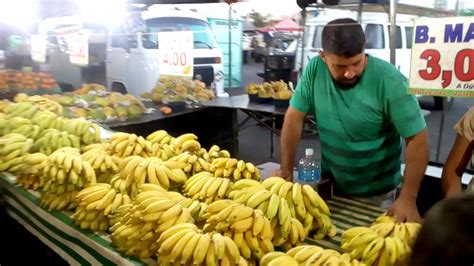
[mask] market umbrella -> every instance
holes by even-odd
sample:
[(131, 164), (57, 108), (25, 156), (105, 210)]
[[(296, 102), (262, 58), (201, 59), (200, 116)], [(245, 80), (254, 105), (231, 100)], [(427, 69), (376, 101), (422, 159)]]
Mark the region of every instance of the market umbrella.
[(290, 18), (283, 20), (272, 26), (273, 30), (278, 31), (302, 31), (303, 29), (302, 27), (295, 22)]

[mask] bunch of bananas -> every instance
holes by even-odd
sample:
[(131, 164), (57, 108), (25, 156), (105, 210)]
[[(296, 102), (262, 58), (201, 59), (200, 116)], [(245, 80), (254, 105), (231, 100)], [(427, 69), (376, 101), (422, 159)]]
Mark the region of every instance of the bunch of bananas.
[(152, 146), (152, 153), (154, 157), (157, 157), (164, 161), (166, 161), (173, 157), (177, 155), (177, 154), (174, 150), (170, 144), (165, 144), (153, 143)]
[(110, 223), (108, 215), (122, 205), (130, 203), (130, 199), (127, 194), (118, 193), (109, 184), (103, 183), (97, 183), (91, 185), (77, 193), (76, 200), (79, 203), (72, 218), (79, 227), (83, 229), (90, 229), (94, 231), (107, 231)]
[[(3, 109), (3, 111), (9, 118), (14, 117), (23, 117), (29, 119), (33, 118), (33, 117), (39, 110), (37, 107), (30, 103), (24, 102), (22, 103), (12, 103), (7, 106)], [(50, 113), (52, 112), (47, 112)]]
[(126, 183), (125, 187), (128, 188), (130, 187), (132, 191), (132, 197), (135, 196), (139, 186), (143, 184), (148, 183), (159, 185), (166, 189), (167, 189), (171, 186), (176, 186), (184, 184), (188, 178), (182, 169), (187, 164), (179, 162), (168, 162), (170, 161), (163, 162), (159, 159), (154, 157), (145, 158), (138, 156), (130, 156), (122, 160), (122, 164), (118, 166), (121, 169), (120, 176)]
[(75, 198), (77, 192), (87, 185), (96, 183), (96, 177), (93, 169), (89, 162), (82, 159), (78, 149), (67, 147), (57, 150), (47, 157), (47, 166), (43, 170), (43, 174), (45, 181), (43, 192), (41, 195), (41, 206), (46, 207), (50, 210), (67, 208), (75, 208), (77, 205)]
[(274, 251), (276, 252), (271, 252), (264, 255), (261, 259), (259, 263), (259, 265), (264, 266), (275, 266), (279, 265), (292, 266), (299, 266), (298, 261), (297, 261), (291, 256), (286, 253), (278, 251)]
[(108, 142), (97, 142), (99, 143), (94, 143), (87, 145), (81, 147), (81, 151), (84, 153), (91, 150), (95, 149), (108, 150), (109, 144)]
[(385, 237), (380, 236), (373, 229), (366, 227), (355, 227), (345, 231), (342, 236), (341, 247), (350, 253), (351, 257), (354, 259), (360, 259), (364, 264), (371, 265), (378, 261), (377, 265), (394, 265), (397, 263), (403, 263), (409, 256), (411, 252), (410, 246), (401, 238), (397, 236), (393, 237), (389, 236)]
[(0, 100), (0, 112), (4, 112), (5, 108), (9, 106), (11, 103), (12, 105), (12, 102), (6, 99), (2, 100)]
[(231, 189), (233, 184), (229, 179), (225, 178), (220, 178), (214, 177), (211, 173), (207, 172), (202, 172), (197, 174), (196, 174), (187, 180), (183, 187), (184, 193), (187, 196), (195, 200), (199, 200), (207, 203), (211, 203), (217, 200), (226, 198), (229, 193)]
[(30, 120), (22, 117), (12, 117), (10, 118), (5, 118), (5, 120), (1, 121), (3, 128), (3, 134), (16, 133), (20, 134), (28, 138), (35, 139), (33, 140), (37, 139), (42, 130), (38, 125), (34, 125)]
[(320, 247), (313, 245), (302, 245), (293, 248), (287, 251), (287, 255), (291, 256), (293, 258), (297, 261), (298, 265), (349, 265), (347, 266), (356, 265), (366, 265), (358, 261), (359, 260), (352, 259), (348, 253), (341, 254), (334, 250), (328, 249), (324, 249)]
[(111, 179), (119, 170), (119, 165), (122, 159), (116, 156), (109, 155), (105, 149), (99, 148), (93, 148), (95, 149), (90, 149), (81, 155), (84, 160), (89, 161), (96, 173), (98, 183), (109, 183)]
[(242, 179), (249, 179), (260, 180), (261, 176), (260, 175), (260, 171), (251, 163), (247, 162), (247, 163), (242, 160), (238, 160), (234, 158), (218, 158), (213, 160), (210, 168), (211, 172), (213, 172), (216, 177), (222, 177), (229, 178), (234, 181)]
[(112, 134), (109, 147), (110, 153), (111, 155), (115, 155), (122, 158), (134, 155), (137, 155), (143, 157), (148, 157), (152, 155), (153, 151), (151, 142), (146, 141), (143, 137), (132, 134), (120, 132)]
[(25, 188), (26, 189), (30, 189), (37, 190), (43, 186), (44, 182), (42, 174), (44, 169), (47, 164), (47, 160), (48, 156), (44, 154), (40, 153), (32, 153), (34, 154), (29, 154), (24, 157), (24, 164), (21, 168), (17, 176), (17, 181), (16, 179), (17, 184)]
[[(57, 129), (66, 131), (76, 136), (80, 137), (82, 143), (88, 145), (94, 143), (99, 143), (101, 140), (100, 134), (101, 130), (99, 125), (90, 121), (80, 118), (75, 119), (64, 119), (63, 126), (61, 127), (54, 127)], [(61, 118), (56, 120), (61, 121)]]
[(198, 152), (201, 148), (201, 144), (197, 141), (198, 137), (195, 134), (191, 133), (186, 133), (177, 137), (173, 140), (170, 143), (176, 153), (179, 154), (187, 151), (190, 152), (194, 153)]
[(215, 231), (227, 235), (232, 238), (239, 248), (241, 255), (246, 259), (260, 259), (266, 253), (274, 251), (272, 240), (273, 234), (270, 222), (261, 210), (251, 208), (235, 202), (231, 200), (219, 200), (210, 204), (204, 215), (206, 221), (203, 230), (207, 232)]
[(44, 153), (48, 155), (52, 153), (56, 150), (63, 147), (71, 147), (79, 149), (81, 145), (79, 137), (68, 133), (67, 131), (60, 131), (54, 128), (50, 128), (42, 131), (39, 137), (35, 142), (33, 146), (33, 150), (38, 151)]
[(198, 229), (197, 225), (187, 223), (173, 226), (164, 232), (157, 241), (159, 248), (157, 255), (159, 265), (192, 265), (247, 265), (247, 262), (240, 255), (239, 249), (234, 241), (229, 237), (214, 232), (210, 233), (204, 233)]
[(380, 236), (383, 237), (390, 236), (394, 237), (398, 237), (407, 242), (407, 243), (411, 248), (415, 241), (421, 228), (421, 224), (417, 223), (409, 222), (401, 223), (397, 223), (394, 217), (385, 215), (387, 214), (383, 214), (378, 217), (370, 227), (372, 229)]
[(31, 103), (35, 106), (44, 111), (49, 111), (54, 113), (60, 115), (64, 112), (63, 111), (62, 105), (57, 102), (38, 95), (31, 96), (25, 95), (27, 94), (20, 93), (15, 96), (15, 102), (26, 102)]
[[(109, 215), (108, 214), (109, 222), (109, 226), (111, 227), (120, 222), (130, 211), (134, 205), (130, 202), (126, 203), (125, 204), (126, 200), (124, 197), (123, 201), (123, 204), (118, 207), (114, 210), (113, 209)], [(127, 194), (122, 194), (125, 195)]]
[(197, 152), (197, 155), (202, 158), (206, 161), (210, 163), (211, 162), (215, 159), (220, 158), (229, 158), (231, 157), (230, 153), (226, 150), (221, 150), (221, 148), (217, 145), (212, 145), (208, 152), (206, 149), (202, 148)]
[(20, 134), (15, 133), (11, 133), (0, 137), (0, 172), (7, 171), (14, 173), (20, 170), (24, 163), (24, 159), (30, 150), (33, 144), (33, 140), (29, 139), (24, 136)]
[(198, 155), (189, 153), (190, 152), (185, 152), (180, 154), (179, 154), (169, 159), (168, 161), (173, 161), (182, 162), (186, 163), (186, 165), (183, 169), (189, 176), (204, 171), (210, 172), (210, 164), (202, 158), (198, 157)]
[(170, 135), (169, 135), (167, 131), (163, 130), (158, 130), (150, 134), (146, 137), (146, 140), (151, 142), (153, 143), (157, 143), (162, 145), (165, 144), (170, 144), (175, 139)]
[(164, 231), (176, 224), (187, 223), (193, 223), (194, 221), (188, 209), (181, 206), (168, 198), (164, 189), (162, 191), (156, 190), (150, 190), (144, 191), (138, 194), (133, 206), (129, 208), (127, 212), (120, 221), (115, 224), (110, 228), (112, 232), (112, 243), (117, 246), (119, 251), (125, 252), (126, 255), (134, 255), (143, 258), (149, 258), (155, 254), (160, 246), (156, 241)]
[(307, 231), (318, 229), (314, 237), (317, 239), (322, 239), (327, 235), (331, 237), (335, 236), (337, 232), (336, 227), (331, 223), (330, 216), (330, 211), (327, 205), (315, 190), (310, 186), (286, 181), (282, 178), (278, 177), (271, 177), (261, 182), (264, 188), (276, 194), (281, 198), (285, 198), (289, 206), (291, 216), (303, 221), (303, 225)]

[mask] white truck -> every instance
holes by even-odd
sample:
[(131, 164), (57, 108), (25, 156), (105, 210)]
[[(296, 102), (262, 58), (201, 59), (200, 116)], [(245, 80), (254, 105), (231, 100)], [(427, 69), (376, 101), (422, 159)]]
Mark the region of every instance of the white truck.
[(224, 94), (224, 79), (222, 59), (222, 52), (217, 46), (216, 40), (209, 26), (207, 19), (196, 12), (171, 8), (152, 7), (148, 11), (143, 11), (141, 15), (146, 27), (146, 32), (140, 32), (129, 34), (123, 31), (123, 27), (119, 26), (110, 32), (107, 44), (106, 63), (107, 86), (113, 90), (138, 95), (143, 92), (150, 91), (156, 83), (160, 75), (159, 66), (159, 53), (158, 32), (173, 31), (192, 31), (194, 38), (194, 70), (193, 68), (194, 78), (200, 79), (208, 85), (215, 87), (218, 96)]

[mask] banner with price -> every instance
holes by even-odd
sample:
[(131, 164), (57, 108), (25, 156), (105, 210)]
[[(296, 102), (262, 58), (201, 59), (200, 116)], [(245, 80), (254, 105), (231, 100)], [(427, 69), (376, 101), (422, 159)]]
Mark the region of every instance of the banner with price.
[(159, 52), (159, 67), (160, 75), (164, 75), (188, 77), (193, 77), (193, 64), (194, 58), (193, 54), (194, 46), (194, 40), (193, 33), (189, 31), (181, 31), (177, 32), (158, 32)]
[(409, 88), (410, 93), (415, 94), (439, 96), (466, 97), (474, 97), (474, 23), (472, 17), (455, 17), (451, 18), (419, 19), (415, 21), (415, 27), (413, 40), (410, 75)]
[(31, 56), (32, 60), (36, 62), (43, 63), (46, 61), (46, 51), (47, 47), (46, 40), (46, 36), (42, 35), (31, 35)]
[(89, 64), (89, 37), (90, 33), (89, 30), (82, 30), (81, 32), (74, 34), (71, 37), (71, 41), (70, 46), (71, 50), (69, 54), (69, 60), (71, 64), (82, 65), (80, 66), (85, 66)]

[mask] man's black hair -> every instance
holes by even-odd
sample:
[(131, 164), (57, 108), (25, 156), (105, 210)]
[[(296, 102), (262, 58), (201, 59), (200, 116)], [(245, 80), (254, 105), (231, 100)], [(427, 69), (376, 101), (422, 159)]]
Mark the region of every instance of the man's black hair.
[(361, 53), (364, 50), (366, 42), (366, 38), (360, 24), (354, 20), (349, 18), (343, 18), (330, 21), (324, 28), (322, 34), (322, 47), (324, 51), (338, 55), (338, 56), (351, 57)]

